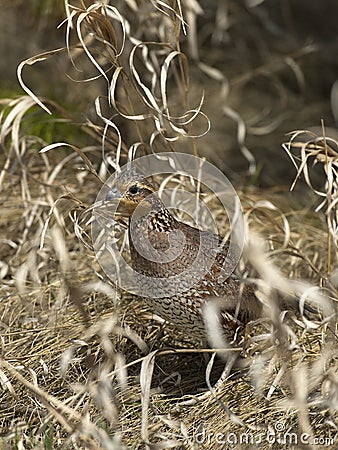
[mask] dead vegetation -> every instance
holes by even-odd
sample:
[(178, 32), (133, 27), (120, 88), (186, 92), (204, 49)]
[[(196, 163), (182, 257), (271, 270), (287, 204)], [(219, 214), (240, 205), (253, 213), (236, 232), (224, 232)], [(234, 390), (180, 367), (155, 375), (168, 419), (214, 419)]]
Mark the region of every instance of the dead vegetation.
[[(238, 189), (246, 217), (248, 237), (240, 269), (247, 280), (256, 282), (265, 307), (265, 318), (249, 327), (244, 350), (251, 367), (233, 370), (219, 335), (217, 358), (211, 349), (198, 347), (150, 312), (140, 300), (114, 290), (100, 269), (91, 249), (89, 211), (105, 179), (119, 166), (143, 154), (182, 150), (199, 155), (199, 145), (210, 128), (210, 120), (203, 110), (203, 89), (191, 96), (189, 81), (189, 58), (197, 61), (193, 68), (217, 86), (224, 114), (237, 124), (237, 144), (247, 161), (251, 177), (256, 173), (256, 159), (245, 143), (249, 130), (262, 134), (274, 128), (280, 118), (277, 114), (268, 124), (268, 112), (258, 125), (243, 119), (228, 98), (234, 90), (252, 81), (257, 75), (273, 79), (284, 100), (285, 92), (275, 78), (283, 63), (258, 66), (254, 70), (228, 80), (220, 68), (200, 62), (196, 21), (203, 12), (198, 2), (155, 2), (124, 1), (113, 7), (108, 2), (72, 5), (66, 1), (66, 47), (34, 57), (18, 66), (19, 81), (28, 95), (15, 99), (1, 99), (1, 142), (3, 152), (0, 177), (1, 199), (1, 300), (0, 304), (1, 348), (0, 370), (1, 396), (1, 436), (4, 448), (153, 448), (243, 448), (335, 448), (337, 428), (337, 346), (336, 326), (337, 276), (337, 142), (325, 133), (295, 132), (283, 146), (297, 169), (297, 180), (302, 174), (308, 186), (309, 207), (298, 207), (296, 198), (284, 192), (243, 186)], [(91, 79), (101, 87), (101, 96), (92, 99), (97, 117), (89, 117), (81, 124), (57, 103), (37, 96), (24, 82), (25, 67), (53, 57), (56, 53), (70, 59), (78, 77), (89, 59), (93, 70), (82, 79), (84, 90)], [(70, 127), (69, 139), (51, 142), (30, 131), (32, 124), (42, 119), (47, 112), (58, 115), (57, 122)], [(300, 84), (304, 78), (296, 59), (313, 50), (310, 45), (289, 56), (287, 61)], [(227, 13), (219, 6), (213, 39), (224, 39)], [(279, 310), (280, 298), (299, 300), (299, 315)], [(228, 363), (228, 378), (213, 388), (223, 369)], [(87, 135), (88, 144), (80, 146), (72, 136)], [(311, 183), (313, 171), (319, 174), (319, 187)], [(307, 316), (306, 305), (320, 312)]]

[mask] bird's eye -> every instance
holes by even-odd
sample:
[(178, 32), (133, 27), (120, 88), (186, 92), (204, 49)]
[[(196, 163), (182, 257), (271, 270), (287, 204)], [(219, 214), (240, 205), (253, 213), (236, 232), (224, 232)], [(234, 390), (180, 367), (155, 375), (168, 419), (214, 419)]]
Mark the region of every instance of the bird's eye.
[(134, 185), (130, 187), (128, 191), (129, 191), (129, 193), (133, 195), (137, 194), (140, 190), (138, 186), (136, 185)]

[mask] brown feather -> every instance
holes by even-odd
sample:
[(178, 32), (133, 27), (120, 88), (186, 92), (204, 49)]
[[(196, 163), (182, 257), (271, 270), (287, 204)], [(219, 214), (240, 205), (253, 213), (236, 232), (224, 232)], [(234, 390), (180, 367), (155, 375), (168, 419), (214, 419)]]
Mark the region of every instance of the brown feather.
[[(225, 274), (229, 267), (233, 267), (235, 257), (229, 250), (228, 243), (224, 245), (221, 237), (207, 231), (202, 231), (175, 219), (155, 193), (155, 189), (141, 176), (132, 176), (123, 178), (123, 183), (119, 182), (119, 188), (123, 189), (121, 200), (129, 217), (129, 244), (133, 269), (139, 274), (149, 278), (149, 285), (157, 278), (166, 278), (172, 285), (173, 294), (165, 297), (157, 298), (143, 298), (154, 312), (199, 340), (205, 338), (203, 315), (203, 305), (215, 297), (221, 297), (224, 301), (224, 310), (222, 320), (225, 335), (232, 339), (235, 329), (239, 326), (244, 327), (247, 322), (260, 316), (262, 307), (254, 292), (253, 286), (246, 285), (242, 286), (238, 277), (233, 273), (220, 277)], [(178, 275), (188, 274), (182, 281), (192, 285), (182, 292), (176, 294), (175, 287), (183, 288), (175, 284)], [(130, 186), (137, 186), (138, 192), (133, 195), (129, 193)]]

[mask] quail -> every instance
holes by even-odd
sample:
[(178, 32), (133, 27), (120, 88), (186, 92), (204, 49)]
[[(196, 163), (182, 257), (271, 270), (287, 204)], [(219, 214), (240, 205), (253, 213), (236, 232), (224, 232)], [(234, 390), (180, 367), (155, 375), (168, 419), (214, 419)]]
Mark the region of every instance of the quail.
[(118, 175), (106, 198), (108, 203), (112, 201), (118, 204), (118, 212), (128, 218), (128, 226), (129, 248), (132, 267), (136, 277), (142, 279), (141, 289), (145, 294), (141, 296), (153, 312), (184, 332), (190, 339), (205, 340), (206, 336), (204, 317), (204, 305), (217, 297), (221, 299), (224, 305), (220, 318), (225, 337), (231, 340), (250, 321), (259, 318), (262, 311), (261, 302), (256, 298), (252, 285), (242, 284), (239, 278), (232, 270), (227, 273), (227, 269), (234, 266), (234, 257), (229, 250), (229, 244), (216, 234), (198, 229), (176, 219), (158, 196), (154, 187), (146, 178), (132, 169)]

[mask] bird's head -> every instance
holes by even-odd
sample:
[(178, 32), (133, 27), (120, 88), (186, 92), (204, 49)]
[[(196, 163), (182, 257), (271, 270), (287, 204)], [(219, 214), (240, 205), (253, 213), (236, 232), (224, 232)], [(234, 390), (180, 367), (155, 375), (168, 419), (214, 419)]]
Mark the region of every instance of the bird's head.
[(137, 172), (129, 170), (117, 175), (112, 186), (108, 192), (106, 199), (108, 201), (118, 202), (118, 206), (117, 211), (129, 217), (132, 217), (137, 207), (138, 214), (144, 215), (153, 210), (158, 208), (157, 205), (162, 205), (162, 201), (157, 197), (155, 188), (147, 180), (147, 179)]

